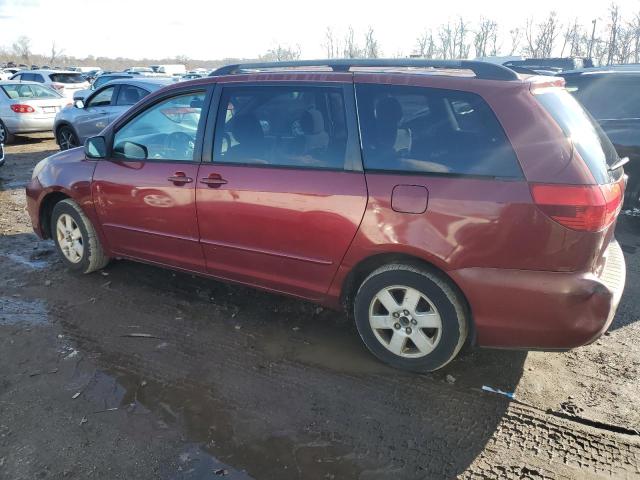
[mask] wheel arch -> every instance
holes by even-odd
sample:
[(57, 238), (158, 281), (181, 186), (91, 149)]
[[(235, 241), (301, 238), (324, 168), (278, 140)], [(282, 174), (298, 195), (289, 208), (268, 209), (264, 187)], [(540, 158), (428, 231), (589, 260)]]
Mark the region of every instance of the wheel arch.
[(47, 239), (51, 238), (51, 217), (56, 204), (63, 200), (72, 198), (63, 191), (52, 191), (44, 196), (40, 203), (40, 205), (38, 217), (43, 238)]
[(77, 139), (79, 139), (78, 133), (74, 127), (70, 122), (66, 120), (63, 120), (56, 124), (54, 129), (55, 135), (54, 135), (56, 143), (57, 144), (59, 145), (59, 132), (61, 128), (66, 127), (70, 128), (73, 132)]
[(349, 271), (343, 283), (340, 296), (340, 301), (349, 316), (353, 316), (353, 301), (358, 290), (363, 281), (373, 272), (377, 269), (385, 265), (392, 264), (403, 264), (423, 269), (434, 271), (448, 281), (465, 302), (468, 314), (469, 322), (468, 328), (469, 332), (468, 340), (471, 345), (475, 344), (476, 334), (475, 322), (471, 306), (466, 296), (462, 290), (452, 278), (445, 271), (434, 264), (420, 257), (409, 254), (396, 252), (388, 252), (386, 253), (378, 253), (362, 259)]

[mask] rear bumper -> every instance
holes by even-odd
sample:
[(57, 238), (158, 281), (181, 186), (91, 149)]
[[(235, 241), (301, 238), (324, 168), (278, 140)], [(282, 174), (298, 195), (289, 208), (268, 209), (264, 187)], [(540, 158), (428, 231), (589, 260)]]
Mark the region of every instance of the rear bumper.
[(476, 328), (476, 342), (479, 346), (513, 348), (544, 349), (568, 349), (593, 342), (607, 330), (613, 320), (625, 285), (626, 271), (623, 253), (615, 239), (606, 250), (603, 270), (598, 273), (565, 273), (479, 268), (470, 268), (449, 272), (454, 281), (459, 285), (469, 301)]
[(6, 117), (3, 121), (10, 133), (14, 134), (52, 131), (55, 118), (55, 114), (31, 116), (27, 113), (22, 116)]

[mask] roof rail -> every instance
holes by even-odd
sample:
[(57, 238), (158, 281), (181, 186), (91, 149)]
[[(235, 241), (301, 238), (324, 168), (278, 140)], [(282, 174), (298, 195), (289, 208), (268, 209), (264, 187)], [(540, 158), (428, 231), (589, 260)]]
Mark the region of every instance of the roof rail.
[(254, 70), (263, 70), (308, 67), (326, 67), (336, 72), (348, 72), (353, 67), (374, 67), (391, 68), (396, 67), (441, 69), (445, 70), (458, 69), (471, 70), (478, 79), (505, 80), (515, 80), (519, 78), (516, 72), (501, 65), (478, 61), (464, 60), (438, 60), (416, 59), (327, 59), (323, 60), (308, 60), (273, 62), (256, 62), (232, 64), (221, 67), (211, 72), (210, 76), (215, 76), (239, 74)]

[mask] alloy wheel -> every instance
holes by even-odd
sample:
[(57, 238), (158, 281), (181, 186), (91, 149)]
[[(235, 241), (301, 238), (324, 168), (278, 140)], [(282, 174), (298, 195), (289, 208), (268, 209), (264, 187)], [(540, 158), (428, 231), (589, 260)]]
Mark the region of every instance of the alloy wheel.
[(70, 215), (65, 213), (59, 216), (56, 225), (56, 232), (58, 244), (65, 257), (72, 263), (79, 263), (82, 259), (84, 252), (84, 243), (81, 230), (75, 221)]
[(59, 131), (59, 143), (61, 150), (67, 150), (76, 147), (78, 143), (73, 132), (70, 129), (64, 128)]
[(369, 323), (377, 339), (383, 346), (396, 355), (405, 358), (418, 358), (427, 355), (433, 351), (439, 343), (442, 332), (442, 322), (438, 311), (432, 301), (424, 294), (411, 287), (398, 285), (384, 288), (373, 297), (369, 309)]

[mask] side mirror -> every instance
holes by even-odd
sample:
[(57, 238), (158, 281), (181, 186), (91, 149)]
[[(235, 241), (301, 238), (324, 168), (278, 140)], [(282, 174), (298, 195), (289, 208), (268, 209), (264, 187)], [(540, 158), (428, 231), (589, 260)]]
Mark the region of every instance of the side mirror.
[(128, 141), (124, 141), (116, 145), (115, 145), (113, 149), (114, 157), (118, 158), (122, 158), (130, 160), (146, 160), (148, 157), (148, 151), (146, 146), (133, 142)]
[(74, 102), (75, 107), (81, 109), (85, 108), (84, 107), (84, 101), (81, 99), (76, 99)]
[(98, 159), (102, 159), (106, 158), (107, 154), (106, 142), (104, 137), (101, 136), (89, 137), (85, 142), (84, 149), (85, 155), (87, 158)]

